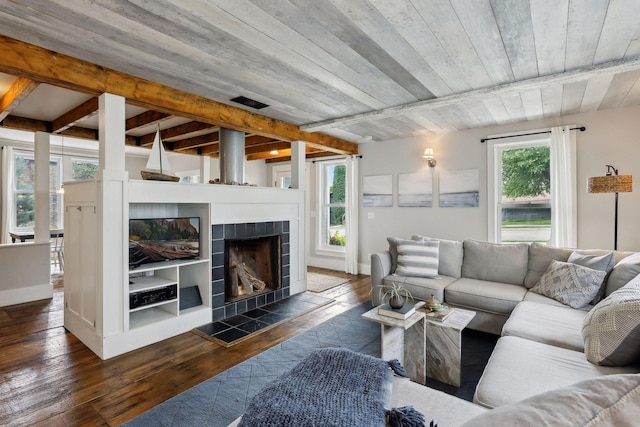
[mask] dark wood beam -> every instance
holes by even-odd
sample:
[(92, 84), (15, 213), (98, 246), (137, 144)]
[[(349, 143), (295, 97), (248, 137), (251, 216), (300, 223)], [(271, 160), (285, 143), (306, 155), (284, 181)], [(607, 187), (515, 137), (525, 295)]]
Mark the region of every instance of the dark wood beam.
[(270, 154), (271, 151), (276, 150), (280, 151), (283, 150), (290, 150), (291, 144), (292, 143), (284, 141), (286, 142), (276, 142), (268, 144), (257, 145), (253, 146), (245, 147), (245, 155), (249, 156), (251, 155), (263, 153)]
[[(193, 137), (198, 136), (208, 131), (212, 132), (218, 130), (217, 126), (206, 123), (193, 121), (162, 130), (161, 130), (160, 134), (162, 141), (171, 141), (180, 140)], [(143, 146), (152, 145), (155, 136), (155, 132), (140, 136), (140, 145)]]
[(219, 132), (212, 132), (214, 133), (207, 134), (185, 139), (180, 140), (175, 142), (171, 142), (169, 145), (173, 150), (178, 151), (201, 147), (206, 146), (213, 144), (217, 145), (219, 138)]
[(125, 131), (131, 131), (143, 127), (155, 124), (174, 117), (173, 115), (156, 111), (150, 110), (142, 113), (136, 116), (126, 119), (125, 124)]
[[(319, 151), (317, 152), (307, 153), (305, 157), (306, 159), (310, 159), (326, 157), (335, 156), (335, 153), (323, 151)], [(291, 162), (291, 155), (286, 156), (275, 156), (272, 158), (265, 159), (265, 163), (270, 163)], [(253, 160), (248, 158), (247, 160)]]
[(12, 111), (40, 84), (27, 78), (19, 77), (11, 86), (4, 95), (0, 99), (0, 121), (4, 120)]
[(59, 133), (69, 128), (74, 126), (77, 122), (91, 117), (98, 113), (99, 108), (97, 96), (92, 98), (83, 103), (53, 120), (52, 125), (52, 133)]
[(4, 36), (0, 36), (0, 71), (10, 74), (97, 96), (105, 92), (125, 97), (129, 103), (151, 110), (242, 131), (270, 137), (286, 141), (304, 141), (310, 146), (340, 154), (358, 154), (358, 144), (317, 132), (304, 132), (296, 125), (254, 113), (193, 94), (67, 56), (17, 40)]

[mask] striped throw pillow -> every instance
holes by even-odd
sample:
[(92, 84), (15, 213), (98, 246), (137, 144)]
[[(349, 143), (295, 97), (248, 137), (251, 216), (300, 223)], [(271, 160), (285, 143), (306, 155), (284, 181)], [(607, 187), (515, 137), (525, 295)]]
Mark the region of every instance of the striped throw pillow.
[(434, 278), (438, 277), (439, 255), (439, 241), (421, 241), (423, 242), (404, 240), (398, 241), (397, 252), (398, 250), (397, 266), (395, 273), (400, 276), (405, 276)]

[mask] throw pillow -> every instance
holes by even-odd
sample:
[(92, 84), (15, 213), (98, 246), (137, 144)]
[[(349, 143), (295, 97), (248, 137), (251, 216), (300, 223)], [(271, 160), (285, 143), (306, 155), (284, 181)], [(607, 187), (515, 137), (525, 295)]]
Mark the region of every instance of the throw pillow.
[(439, 241), (439, 262), (438, 273), (441, 275), (457, 278), (461, 278), (461, 271), (463, 259), (463, 241), (458, 241), (427, 237), (419, 235), (413, 235), (411, 240), (422, 241)]
[(635, 254), (625, 257), (616, 264), (611, 273), (607, 281), (606, 290), (606, 294), (608, 295), (627, 284), (639, 274), (640, 274), (640, 253), (635, 253)]
[(439, 241), (428, 241), (418, 242), (410, 240), (405, 241), (399, 241), (397, 247), (398, 255), (395, 273), (400, 276), (407, 276), (433, 278), (438, 277), (439, 251)]
[(598, 365), (611, 366), (624, 366), (640, 362), (640, 275), (623, 287), (615, 291), (595, 306), (587, 315), (583, 321), (582, 333), (585, 345), (585, 355), (590, 362)]
[[(567, 262), (598, 270), (604, 271), (608, 275), (614, 267), (614, 256), (613, 252), (608, 253), (600, 256), (581, 253), (575, 250), (568, 258)], [(604, 278), (602, 283), (595, 298), (591, 302), (592, 304), (596, 304), (603, 298), (605, 289), (603, 285), (605, 281)]]
[(548, 391), (514, 403), (498, 407), (477, 416), (465, 423), (462, 427), (511, 426), (609, 426), (636, 425), (640, 411), (640, 374), (617, 374), (615, 375), (605, 375), (590, 379), (568, 386)]
[(531, 291), (554, 299), (573, 308), (578, 309), (586, 305), (595, 297), (606, 274), (605, 272), (574, 264), (554, 260), (540, 280), (531, 290)]

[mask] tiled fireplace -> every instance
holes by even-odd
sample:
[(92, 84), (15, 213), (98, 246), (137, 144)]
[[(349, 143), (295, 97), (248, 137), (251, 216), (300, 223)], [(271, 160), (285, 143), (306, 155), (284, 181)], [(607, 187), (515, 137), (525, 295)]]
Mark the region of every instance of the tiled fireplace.
[[(290, 295), (290, 232), (289, 221), (272, 221), (232, 224), (212, 224), (212, 309), (214, 322), (245, 312), (285, 298)], [(250, 277), (261, 278), (265, 285), (263, 289), (242, 286), (242, 280), (238, 281), (237, 277), (230, 277), (239, 266), (246, 266), (242, 273), (249, 272)]]

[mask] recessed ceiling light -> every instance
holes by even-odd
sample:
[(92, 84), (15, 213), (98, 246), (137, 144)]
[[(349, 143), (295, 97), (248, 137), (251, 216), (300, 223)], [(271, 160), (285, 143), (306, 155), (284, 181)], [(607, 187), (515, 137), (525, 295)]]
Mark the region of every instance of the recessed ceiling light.
[(238, 103), (254, 109), (260, 109), (270, 106), (268, 105), (263, 103), (243, 96), (239, 96), (237, 97), (230, 100), (230, 101)]

